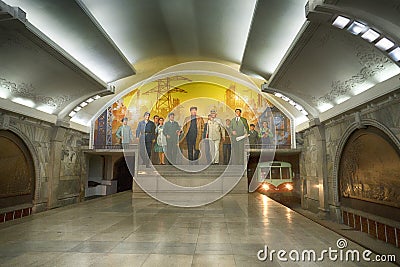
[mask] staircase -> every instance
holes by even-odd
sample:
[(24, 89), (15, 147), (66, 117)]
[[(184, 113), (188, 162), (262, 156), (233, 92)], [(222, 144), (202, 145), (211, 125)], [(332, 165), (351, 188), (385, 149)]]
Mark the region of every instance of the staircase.
[(153, 196), (160, 196), (171, 200), (179, 199), (187, 201), (189, 198), (195, 202), (200, 199), (216, 197), (227, 194), (248, 193), (248, 186), (246, 172), (242, 166), (222, 165), (181, 165), (174, 166), (170, 165), (155, 165), (149, 168), (145, 168), (145, 166), (139, 166), (138, 170), (138, 174), (134, 181), (133, 188), (133, 193), (140, 193), (145, 191)]

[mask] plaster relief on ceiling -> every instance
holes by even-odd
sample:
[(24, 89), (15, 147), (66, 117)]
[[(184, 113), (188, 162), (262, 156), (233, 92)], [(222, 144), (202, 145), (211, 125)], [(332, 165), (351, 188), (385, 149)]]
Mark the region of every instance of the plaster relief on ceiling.
[(354, 47), (354, 54), (360, 64), (361, 68), (356, 74), (345, 80), (335, 80), (331, 81), (329, 91), (325, 94), (319, 97), (313, 96), (311, 98), (312, 102), (318, 106), (327, 103), (331, 103), (340, 96), (349, 96), (353, 95), (354, 88), (363, 84), (368, 81), (373, 80), (374, 76), (385, 70), (389, 65), (393, 64), (388, 58), (375, 48), (366, 43), (355, 44), (354, 39), (352, 35), (342, 34), (338, 39), (338, 35), (335, 35), (328, 33), (322, 35), (317, 43), (317, 47), (322, 48), (331, 40), (335, 39), (335, 41), (350, 47)]
[(44, 104), (55, 109), (61, 108), (64, 104), (72, 99), (72, 96), (65, 95), (61, 95), (53, 97), (37, 94), (35, 94), (36, 89), (34, 88), (32, 84), (22, 83), (18, 84), (0, 77), (0, 87), (4, 88), (10, 92), (12, 96), (26, 98), (32, 100), (36, 103)]

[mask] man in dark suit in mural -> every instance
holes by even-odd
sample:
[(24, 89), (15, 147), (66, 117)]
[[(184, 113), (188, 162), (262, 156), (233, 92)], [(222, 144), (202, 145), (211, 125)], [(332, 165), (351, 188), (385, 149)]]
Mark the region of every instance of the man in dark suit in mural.
[(203, 118), (197, 115), (197, 107), (190, 107), (190, 111), (191, 115), (185, 118), (182, 131), (183, 131), (183, 135), (186, 140), (188, 149), (188, 158), (191, 164), (198, 164), (197, 160), (198, 160), (200, 152), (199, 144), (202, 139), (202, 137), (204, 130), (204, 123)]
[(136, 137), (139, 141), (140, 154), (143, 162), (144, 163), (148, 169), (150, 166), (150, 162), (152, 147), (152, 143), (154, 142), (155, 138), (155, 132), (156, 128), (154, 122), (153, 122), (149, 120), (150, 114), (149, 112), (145, 112), (144, 115), (144, 120), (140, 121), (138, 124), (136, 131)]
[(172, 111), (168, 116), (168, 121), (164, 123), (163, 133), (166, 137), (167, 143), (166, 151), (167, 159), (170, 164), (176, 164), (177, 153), (178, 147), (178, 143), (180, 132), (180, 127), (178, 123), (174, 119), (175, 114)]
[(236, 117), (231, 120), (231, 126), (230, 128), (232, 136), (231, 140), (232, 148), (232, 164), (238, 165), (239, 164), (244, 164), (244, 146), (247, 135), (248, 137), (249, 127), (247, 121), (245, 118), (241, 117), (241, 109), (237, 108), (236, 110), (235, 108), (235, 116)]

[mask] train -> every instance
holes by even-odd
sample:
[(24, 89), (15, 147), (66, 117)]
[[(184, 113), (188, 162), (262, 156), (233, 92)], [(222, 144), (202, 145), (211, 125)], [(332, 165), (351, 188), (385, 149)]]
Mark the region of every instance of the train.
[(264, 194), (279, 194), (292, 196), (294, 188), (294, 183), (293, 179), (294, 175), (291, 164), (289, 162), (275, 161), (269, 161), (267, 162), (262, 162), (258, 163), (257, 170), (257, 177), (259, 184), (258, 191)]

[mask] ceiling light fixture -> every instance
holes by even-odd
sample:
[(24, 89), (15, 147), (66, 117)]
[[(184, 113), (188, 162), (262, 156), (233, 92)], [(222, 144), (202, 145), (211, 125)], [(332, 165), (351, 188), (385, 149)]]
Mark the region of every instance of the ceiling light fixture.
[(388, 39), (384, 37), (385, 38), (383, 38), (376, 43), (375, 46), (383, 51), (386, 51), (394, 46), (394, 42), (393, 42)]
[(374, 42), (375, 40), (379, 38), (380, 34), (374, 30), (372, 29), (368, 29), (366, 32), (361, 35), (362, 38), (370, 42)]
[(69, 117), (72, 117), (77, 114), (76, 113), (75, 111), (71, 111), (69, 114)]
[(94, 101), (94, 98), (90, 98), (85, 101), (88, 103), (90, 103)]
[(82, 108), (88, 105), (88, 103), (86, 102), (82, 102), (80, 105)]
[(366, 25), (363, 24), (357, 21), (354, 21), (348, 28), (347, 30), (351, 33), (355, 35), (358, 35), (359, 34), (366, 29)]
[(342, 16), (338, 16), (334, 21), (332, 24), (334, 26), (340, 29), (343, 29), (350, 21), (351, 20), (347, 18)]
[(74, 108), (74, 111), (78, 112), (79, 111), (83, 108), (79, 106), (78, 106)]
[(398, 47), (396, 48), (389, 53), (389, 56), (395, 61), (400, 61), (400, 48)]

